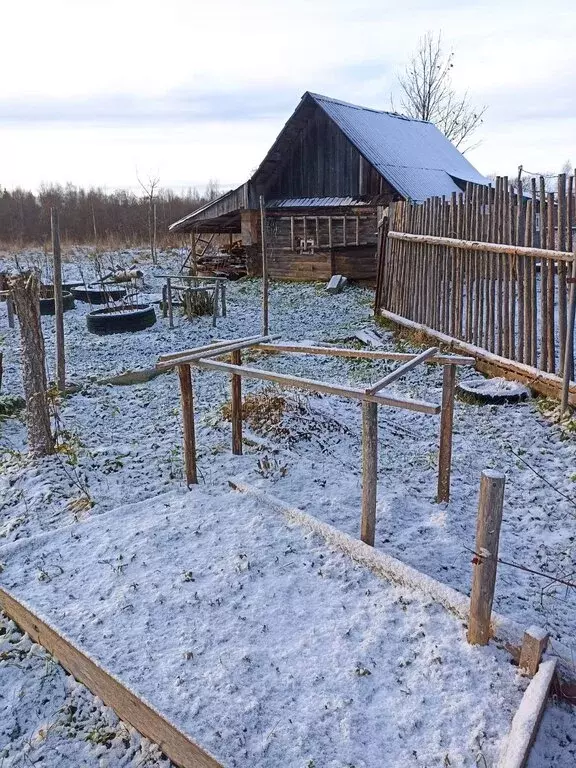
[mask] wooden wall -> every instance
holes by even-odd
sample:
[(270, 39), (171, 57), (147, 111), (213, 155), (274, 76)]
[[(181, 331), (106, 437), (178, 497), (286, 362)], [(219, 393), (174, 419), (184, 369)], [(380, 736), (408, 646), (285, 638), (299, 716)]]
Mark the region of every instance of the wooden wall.
[(302, 281), (328, 281), (333, 274), (342, 274), (351, 280), (361, 282), (365, 284), (374, 284), (376, 277), (376, 251), (375, 246), (360, 246), (356, 247), (336, 248), (331, 251), (326, 250), (313, 253), (299, 253), (288, 250), (271, 250), (268, 255), (268, 264), (269, 274), (272, 279), (280, 279)]
[(309, 197), (344, 197), (348, 196), (373, 198), (384, 194), (392, 197), (394, 192), (383, 178), (363, 157), (337, 126), (317, 105), (302, 123), (299, 132), (282, 146), (281, 155), (276, 168), (265, 182), (265, 199)]

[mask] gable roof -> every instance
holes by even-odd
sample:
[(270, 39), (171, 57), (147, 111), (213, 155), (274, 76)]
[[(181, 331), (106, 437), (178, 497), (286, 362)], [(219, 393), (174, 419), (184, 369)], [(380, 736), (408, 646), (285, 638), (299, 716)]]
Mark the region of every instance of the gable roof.
[(319, 106), (364, 157), (389, 183), (403, 198), (421, 201), (433, 196), (441, 196), (462, 191), (462, 185), (458, 185), (455, 180), (489, 185), (490, 181), (480, 174), (472, 165), (432, 123), (397, 114), (354, 105), (318, 94), (305, 92), (298, 106), (255, 173), (254, 180), (266, 174), (267, 169), (278, 160), (284, 140), (289, 141), (302, 120), (306, 120), (312, 106)]

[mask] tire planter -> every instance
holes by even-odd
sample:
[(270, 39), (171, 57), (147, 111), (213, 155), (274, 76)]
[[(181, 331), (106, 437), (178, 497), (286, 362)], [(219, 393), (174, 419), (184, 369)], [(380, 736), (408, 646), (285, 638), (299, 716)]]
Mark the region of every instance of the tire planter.
[(150, 305), (128, 305), (118, 308), (107, 308), (91, 312), (86, 316), (87, 328), (89, 332), (101, 335), (140, 331), (152, 326), (156, 323), (156, 316), (154, 308)]
[[(40, 298), (40, 315), (44, 316), (49, 315), (55, 315), (55, 302), (53, 294), (53, 286), (45, 286), (44, 293), (51, 294)], [(70, 291), (63, 290), (63, 312), (74, 308), (75, 304), (74, 297)]]
[(123, 288), (87, 288), (83, 286), (71, 288), (72, 292), (75, 299), (82, 302), (97, 305), (107, 304), (113, 301), (117, 301), (125, 297), (127, 291)]
[(477, 379), (470, 379), (459, 382), (456, 387), (456, 392), (461, 400), (472, 403), (485, 404), (508, 404), (517, 403), (526, 400), (530, 397), (530, 392), (528, 388), (518, 382), (508, 380), (499, 378)]

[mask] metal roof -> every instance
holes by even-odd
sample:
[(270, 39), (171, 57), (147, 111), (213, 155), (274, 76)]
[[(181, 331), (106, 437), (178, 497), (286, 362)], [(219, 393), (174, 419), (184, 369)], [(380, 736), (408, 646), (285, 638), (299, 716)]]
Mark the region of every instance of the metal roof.
[(303, 96), (312, 98), (337, 125), (362, 154), (404, 198), (421, 201), (433, 196), (442, 196), (461, 191), (455, 179), (481, 184), (490, 184), (432, 123), (403, 116), (395, 113), (379, 111), (354, 105), (309, 92)]
[(311, 198), (295, 198), (285, 199), (285, 198), (267, 201), (266, 208), (303, 208), (308, 207), (312, 208), (333, 207), (365, 206), (369, 204), (364, 200), (360, 200), (353, 197), (315, 197)]

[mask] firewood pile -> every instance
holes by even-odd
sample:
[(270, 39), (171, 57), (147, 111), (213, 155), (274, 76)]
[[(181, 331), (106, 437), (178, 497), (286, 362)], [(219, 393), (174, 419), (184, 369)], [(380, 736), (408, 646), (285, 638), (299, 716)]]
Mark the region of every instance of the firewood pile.
[(232, 280), (239, 279), (247, 274), (246, 256), (246, 252), (240, 239), (229, 245), (210, 248), (201, 256), (197, 257), (198, 274), (205, 276), (223, 276)]

